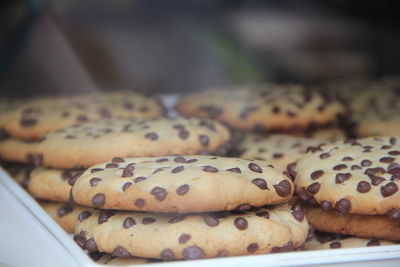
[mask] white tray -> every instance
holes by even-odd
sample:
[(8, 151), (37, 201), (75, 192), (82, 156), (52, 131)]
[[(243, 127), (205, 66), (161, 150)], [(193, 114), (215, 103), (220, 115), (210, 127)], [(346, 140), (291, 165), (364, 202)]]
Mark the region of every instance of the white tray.
[[(30, 195), (25, 192), (19, 185), (0, 168), (0, 265), (21, 266), (101, 266), (94, 262), (75, 244), (70, 235), (64, 232), (45, 212)], [(162, 263), (153, 263), (164, 267), (173, 266), (191, 267), (226, 266), (246, 267), (251, 266), (299, 266), (322, 265), (327, 266), (332, 265), (339, 266), (376, 266), (377, 264), (385, 266), (400, 266), (400, 245), (384, 246), (346, 249), (296, 252), (251, 256), (231, 257), (224, 258)]]

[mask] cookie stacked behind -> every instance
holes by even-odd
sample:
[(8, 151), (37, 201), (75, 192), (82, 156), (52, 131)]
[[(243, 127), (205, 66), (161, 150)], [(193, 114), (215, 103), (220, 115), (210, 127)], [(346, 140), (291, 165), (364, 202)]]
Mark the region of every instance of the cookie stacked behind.
[(186, 156), (139, 158), (123, 158), (90, 167), (75, 181), (72, 190), (72, 197), (76, 203), (102, 209), (98, 210), (89, 209), (79, 215), (75, 239), (81, 246), (92, 252), (97, 251), (106, 252), (119, 257), (137, 256), (146, 258), (175, 259), (192, 259), (234, 255), (258, 254), (289, 249), (303, 244), (307, 235), (308, 225), (303, 213), (299, 207), (290, 208), (286, 203), (273, 207), (262, 207), (266, 205), (285, 203), (290, 200), (294, 188), (290, 179), (265, 162), (210, 156)]
[(262, 130), (283, 132), (292, 131), (303, 131), (311, 127), (337, 123), (338, 116), (343, 115), (346, 111), (345, 106), (337, 100), (324, 92), (323, 93), (315, 88), (308, 88), (300, 85), (290, 84), (268, 84), (254, 88), (237, 88), (226, 90), (209, 90), (184, 96), (177, 103), (176, 108), (180, 113), (186, 116), (202, 117), (210, 117), (221, 121), (234, 128), (240, 129), (248, 131), (255, 130)]
[(396, 241), (400, 241), (400, 229), (399, 225), (400, 215), (400, 194), (399, 190), (400, 182), (400, 140), (394, 137), (372, 137), (363, 139), (345, 141), (323, 146), (311, 152), (297, 163), (295, 182), (299, 198), (319, 205), (311, 207), (306, 207), (306, 215), (308, 220), (317, 230), (360, 237)]

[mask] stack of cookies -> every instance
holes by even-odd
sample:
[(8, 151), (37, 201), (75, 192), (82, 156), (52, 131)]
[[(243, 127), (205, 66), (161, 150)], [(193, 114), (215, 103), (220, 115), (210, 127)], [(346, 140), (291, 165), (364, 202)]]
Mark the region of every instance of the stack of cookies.
[(191, 155), (142, 158), (115, 158), (111, 161), (89, 167), (76, 181), (72, 188), (73, 201), (81, 205), (96, 208), (87, 210), (79, 215), (75, 239), (81, 246), (91, 252), (105, 252), (117, 257), (128, 257), (132, 256), (167, 260), (178, 259), (194, 259), (214, 257), (256, 254), (291, 250), (304, 244), (308, 231), (308, 224), (300, 207), (286, 204), (291, 198), (294, 188), (291, 179), (264, 161), (252, 161), (240, 159), (197, 155)]
[[(400, 139), (393, 137), (371, 137), (362, 139), (352, 139), (318, 147), (297, 162), (295, 170), (295, 181), (298, 197), (310, 204), (305, 206), (307, 219), (319, 231), (380, 240), (396, 241), (400, 240), (400, 229), (399, 225), (400, 213)], [(373, 244), (380, 244), (376, 240)]]

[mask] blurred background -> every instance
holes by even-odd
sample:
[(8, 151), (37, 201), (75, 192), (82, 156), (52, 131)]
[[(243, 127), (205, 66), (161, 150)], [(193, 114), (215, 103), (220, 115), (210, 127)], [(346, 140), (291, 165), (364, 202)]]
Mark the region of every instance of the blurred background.
[(263, 82), (299, 82), (310, 84), (346, 79), (373, 78), (389, 75), (395, 75), (400, 72), (400, 22), (396, 1), (382, 1), (306, 0), (302, 1), (268, 0), (168, 0), (120, 0), (116, 1), (98, 0), (1, 0), (0, 5), (0, 95), (27, 95), (59, 92), (70, 93), (95, 90), (132, 89), (150, 93), (165, 93), (186, 92), (212, 87), (251, 84)]

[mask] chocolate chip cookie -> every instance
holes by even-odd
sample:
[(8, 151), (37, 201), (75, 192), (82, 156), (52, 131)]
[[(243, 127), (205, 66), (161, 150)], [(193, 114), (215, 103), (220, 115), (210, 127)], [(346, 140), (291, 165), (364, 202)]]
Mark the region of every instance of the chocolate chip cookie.
[(341, 214), (350, 213), (372, 215), (379, 215), (388, 214), (392, 217), (400, 217), (400, 194), (399, 190), (400, 182), (400, 140), (394, 137), (372, 137), (361, 139), (352, 139), (314, 148), (304, 157), (297, 162), (295, 183), (299, 197), (306, 201), (312, 198), (325, 210), (334, 209)]
[(230, 138), (230, 131), (220, 123), (212, 120), (191, 118), (192, 119), (177, 118), (173, 119), (161, 118), (152, 120), (138, 119), (127, 120), (121, 119), (113, 119), (84, 123), (54, 131), (47, 134), (43, 140), (35, 142), (29, 142), (11, 139), (0, 142), (0, 156), (10, 161), (29, 162), (48, 167), (70, 169), (77, 166), (86, 167), (102, 162), (109, 161), (114, 157), (133, 157), (190, 154), (224, 154)]
[(311, 126), (319, 125), (323, 125), (336, 122), (338, 116), (346, 112), (345, 106), (334, 98), (327, 94), (312, 88), (306, 88), (300, 85), (290, 84), (268, 84), (254, 88), (236, 88), (221, 90), (209, 90), (184, 96), (177, 103), (176, 108), (180, 113), (186, 116), (205, 117), (210, 117), (221, 121), (235, 128), (246, 130), (270, 130), (287, 131), (295, 129), (303, 130)]
[(303, 213), (296, 208), (292, 209), (286, 204), (275, 207), (264, 208), (251, 211), (198, 214), (163, 214), (132, 212), (120, 212), (93, 210), (86, 210), (79, 215), (75, 231), (75, 238), (81, 246), (90, 251), (98, 251), (110, 253), (114, 256), (121, 257), (135, 256), (148, 258), (175, 259), (193, 259), (254, 254), (258, 254), (281, 251), (286, 249), (298, 247), (304, 243), (308, 230), (308, 224)]
[(216, 211), (239, 209), (247, 209), (253, 206), (260, 206), (288, 202), (292, 195), (294, 189), (291, 179), (264, 161), (252, 161), (234, 158), (195, 155), (195, 156), (156, 157), (148, 158), (115, 158), (109, 162), (92, 166), (77, 179), (72, 188), (72, 194), (74, 201), (81, 205), (97, 207), (104, 209), (135, 210), (159, 212), (193, 212)]

